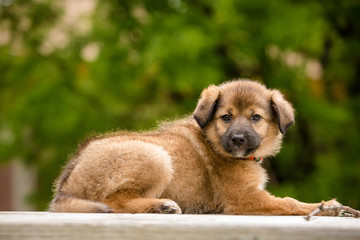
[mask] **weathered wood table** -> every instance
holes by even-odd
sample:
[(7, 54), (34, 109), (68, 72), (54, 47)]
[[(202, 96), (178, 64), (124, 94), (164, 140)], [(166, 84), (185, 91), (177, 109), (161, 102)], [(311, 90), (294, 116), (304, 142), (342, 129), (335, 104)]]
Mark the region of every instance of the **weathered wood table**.
[(230, 240), (241, 239), (259, 240), (264, 239), (307, 239), (341, 239), (345, 240), (360, 239), (360, 219), (339, 217), (313, 217), (309, 222), (300, 216), (237, 216), (215, 215), (169, 215), (147, 214), (81, 214), (37, 212), (0, 212), (0, 239), (9, 240), (16, 239), (64, 239), (68, 240), (77, 239), (89, 240), (94, 239), (104, 240), (109, 239), (118, 239), (125, 240), (130, 239), (143, 240), (152, 239), (156, 240), (169, 239), (173, 240), (180, 239), (226, 239)]

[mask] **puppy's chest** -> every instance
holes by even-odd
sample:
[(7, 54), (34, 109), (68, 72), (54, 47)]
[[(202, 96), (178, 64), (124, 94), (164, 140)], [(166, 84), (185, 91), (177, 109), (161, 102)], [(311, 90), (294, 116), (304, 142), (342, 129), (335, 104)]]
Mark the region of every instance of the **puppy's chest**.
[(246, 161), (239, 164), (227, 165), (219, 167), (216, 172), (214, 172), (213, 182), (214, 190), (213, 190), (219, 197), (222, 201), (227, 201), (231, 199), (237, 198), (245, 189), (264, 189), (267, 181), (267, 176), (266, 172), (260, 164), (254, 162)]
[(235, 189), (240, 190), (245, 187), (254, 186), (260, 189), (264, 188), (268, 179), (265, 169), (259, 164), (251, 161), (247, 161), (245, 162), (231, 167), (224, 170), (224, 174), (220, 174), (219, 180), (220, 179), (221, 184), (225, 185), (229, 185)]

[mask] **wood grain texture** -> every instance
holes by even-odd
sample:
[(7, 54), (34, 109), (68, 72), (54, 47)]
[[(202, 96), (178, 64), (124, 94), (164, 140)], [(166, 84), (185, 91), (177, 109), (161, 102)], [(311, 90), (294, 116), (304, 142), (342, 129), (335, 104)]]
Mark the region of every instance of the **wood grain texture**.
[(84, 239), (88, 240), (97, 239), (104, 240), (108, 239), (155, 240), (170, 239), (174, 240), (181, 239), (222, 239), (226, 240), (245, 239), (257, 240), (266, 239), (331, 239), (360, 239), (360, 219), (335, 217), (313, 217), (310, 222), (299, 216), (239, 216), (217, 215), (170, 215), (148, 214), (90, 214), (31, 212), (0, 212), (0, 239), (8, 240), (37, 239)]

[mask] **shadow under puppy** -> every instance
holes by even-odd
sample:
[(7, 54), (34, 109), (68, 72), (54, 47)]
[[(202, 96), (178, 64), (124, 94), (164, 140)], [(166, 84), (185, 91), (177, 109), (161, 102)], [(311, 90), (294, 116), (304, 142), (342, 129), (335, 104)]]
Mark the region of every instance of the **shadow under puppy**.
[[(320, 204), (309, 204), (300, 202), (292, 198), (276, 198), (263, 189), (268, 177), (260, 163), (263, 158), (274, 156), (280, 149), (283, 136), (288, 128), (294, 123), (294, 110), (278, 90), (271, 90), (256, 82), (245, 80), (238, 80), (225, 83), (218, 86), (211, 85), (202, 92), (193, 116), (172, 122), (163, 123), (157, 130), (143, 133), (131, 132), (118, 132), (93, 139), (80, 146), (76, 155), (69, 161), (56, 183), (55, 195), (50, 205), (50, 211), (57, 212), (171, 213), (210, 213), (264, 215), (307, 215)], [(328, 205), (341, 205), (333, 200), (326, 203)], [(328, 212), (322, 214), (334, 214)]]

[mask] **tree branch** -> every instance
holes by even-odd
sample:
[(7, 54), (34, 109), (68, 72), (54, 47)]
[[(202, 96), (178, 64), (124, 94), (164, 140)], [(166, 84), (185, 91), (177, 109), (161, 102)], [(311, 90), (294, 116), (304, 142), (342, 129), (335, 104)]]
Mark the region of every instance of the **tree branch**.
[(357, 218), (360, 217), (360, 211), (354, 209), (347, 206), (324, 206), (325, 202), (323, 200), (322, 202), (319, 206), (319, 207), (312, 211), (311, 213), (304, 217), (307, 221), (309, 221), (311, 217), (317, 214), (317, 213), (331, 211), (335, 211), (335, 216), (353, 217)]

